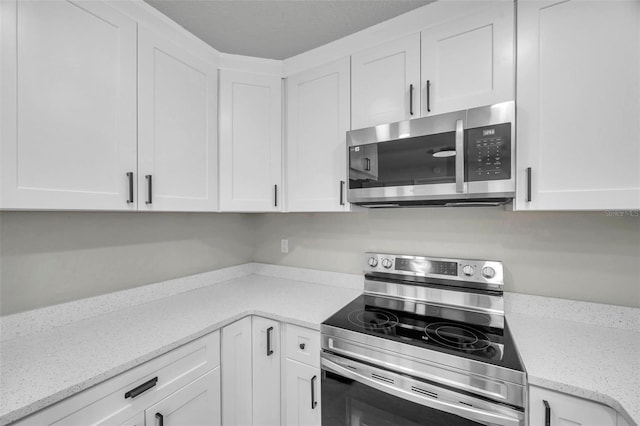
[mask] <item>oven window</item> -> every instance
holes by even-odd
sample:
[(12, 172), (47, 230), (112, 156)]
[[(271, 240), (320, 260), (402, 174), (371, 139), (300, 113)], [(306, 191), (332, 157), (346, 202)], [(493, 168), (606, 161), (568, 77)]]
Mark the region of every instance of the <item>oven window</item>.
[(322, 426), (460, 426), (483, 425), (478, 423), (453, 414), (447, 413), (417, 404), (367, 386), (328, 371), (322, 371)]
[(430, 184), (455, 183), (455, 132), (445, 133), (350, 147), (349, 152), (349, 188), (366, 188)]

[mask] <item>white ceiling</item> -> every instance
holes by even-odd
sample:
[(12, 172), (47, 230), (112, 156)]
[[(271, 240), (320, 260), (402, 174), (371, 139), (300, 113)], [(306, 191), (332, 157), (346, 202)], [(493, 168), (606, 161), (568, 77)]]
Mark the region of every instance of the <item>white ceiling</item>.
[(432, 0), (252, 0), (144, 0), (149, 4), (221, 52), (258, 57), (282, 60), (330, 42), (434, 1)]

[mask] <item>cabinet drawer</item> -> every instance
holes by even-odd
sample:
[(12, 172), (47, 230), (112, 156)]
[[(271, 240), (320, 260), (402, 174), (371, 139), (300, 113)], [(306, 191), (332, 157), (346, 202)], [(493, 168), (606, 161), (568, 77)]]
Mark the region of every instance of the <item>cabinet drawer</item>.
[(315, 367), (319, 367), (320, 363), (320, 332), (318, 331), (305, 328), (289, 324), (286, 324), (285, 337), (285, 349), (286, 357), (306, 364)]
[(101, 425), (118, 425), (126, 422), (137, 414), (213, 369), (220, 364), (220, 333), (216, 331), (167, 353), (73, 396), (24, 419), (14, 424), (16, 426), (38, 425), (73, 426)]

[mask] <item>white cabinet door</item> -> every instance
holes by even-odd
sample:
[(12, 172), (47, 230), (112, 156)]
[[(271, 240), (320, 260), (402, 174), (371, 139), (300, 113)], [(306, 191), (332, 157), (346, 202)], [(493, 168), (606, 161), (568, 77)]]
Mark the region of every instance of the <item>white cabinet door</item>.
[(419, 82), (420, 78), (420, 34), (414, 34), (407, 37), (389, 42), (379, 46), (352, 55), (352, 128), (356, 129), (405, 120), (419, 116), (420, 98)]
[(507, 101), (514, 100), (515, 96), (514, 39), (514, 2), (488, 2), (486, 9), (467, 17), (459, 18), (421, 32), (421, 81), (422, 116), (437, 114)]
[(159, 425), (168, 426), (221, 426), (220, 407), (220, 366), (213, 370), (149, 408), (145, 412), (145, 426)]
[(285, 366), (285, 390), (284, 394), (285, 420), (284, 425), (289, 426), (320, 426), (321, 422), (321, 414), (320, 369), (306, 365), (290, 359), (286, 359)]
[(252, 349), (251, 317), (246, 317), (223, 328), (222, 333), (221, 365), (222, 371), (222, 423), (226, 426), (250, 426), (252, 422)]
[(280, 426), (280, 366), (282, 352), (280, 338), (280, 324), (276, 321), (271, 320), (256, 316), (252, 316), (252, 366), (253, 384), (252, 389), (253, 399), (253, 423), (258, 426)]
[(281, 170), (281, 88), (282, 84), (281, 79), (277, 77), (225, 70), (220, 70), (220, 142), (220, 156), (219, 160), (220, 174), (220, 211), (279, 211), (282, 205)]
[(139, 116), (138, 169), (138, 210), (185, 211), (215, 211), (217, 207), (217, 71), (215, 61), (196, 56), (184, 48), (145, 29), (139, 29), (139, 95), (138, 112)]
[(287, 79), (287, 122), (286, 168), (287, 211), (341, 211), (348, 210), (346, 199), (346, 133), (350, 128), (350, 73), (349, 58), (345, 58), (330, 64), (292, 76)]
[(81, 209), (126, 210), (135, 209), (135, 203), (129, 203), (129, 182), (127, 173), (136, 173), (136, 23), (103, 2), (42, 1), (38, 2), (9, 0), (1, 2), (2, 35), (1, 58), (1, 161), (2, 177), (0, 207), (7, 209)]
[(129, 419), (123, 423), (118, 426), (145, 426), (145, 414), (146, 413), (142, 412)]
[[(521, 210), (577, 210), (640, 209), (640, 5), (638, 1), (558, 1), (519, 2), (518, 6), (517, 93), (518, 186), (515, 207)], [(528, 191), (527, 171), (530, 167), (531, 191)]]
[(529, 401), (529, 426), (545, 426), (545, 400), (549, 406), (549, 417), (552, 425), (593, 426), (616, 426), (616, 412), (611, 408), (598, 403), (546, 389), (530, 386)]

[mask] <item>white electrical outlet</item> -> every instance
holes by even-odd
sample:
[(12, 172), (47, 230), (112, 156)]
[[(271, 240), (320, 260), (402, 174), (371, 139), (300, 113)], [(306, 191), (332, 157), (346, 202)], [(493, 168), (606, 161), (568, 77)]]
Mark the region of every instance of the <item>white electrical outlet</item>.
[(281, 252), (284, 253), (288, 253), (289, 251), (289, 243), (288, 239), (281, 239)]

